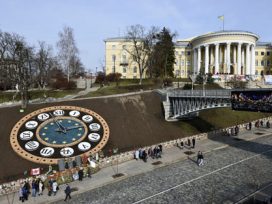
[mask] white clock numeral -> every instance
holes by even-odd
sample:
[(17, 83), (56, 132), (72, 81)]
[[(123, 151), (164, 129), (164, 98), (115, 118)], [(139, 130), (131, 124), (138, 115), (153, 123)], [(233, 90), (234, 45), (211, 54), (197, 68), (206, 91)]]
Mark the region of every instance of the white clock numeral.
[(65, 112), (62, 110), (56, 110), (52, 113), (56, 116), (63, 116)]
[(88, 135), (88, 139), (92, 142), (96, 142), (100, 140), (100, 135), (97, 133), (92, 133)]
[(64, 147), (66, 148), (62, 148), (60, 151), (60, 154), (65, 157), (69, 157), (69, 156), (73, 155), (74, 151), (74, 149), (70, 147)]
[(70, 110), (69, 115), (73, 117), (78, 117), (80, 114), (80, 112), (75, 110), (71, 111)]
[(33, 136), (34, 135), (33, 132), (29, 131), (25, 131), (21, 133), (20, 134), (20, 139), (23, 140), (30, 140)]
[(91, 144), (87, 142), (82, 142), (78, 144), (78, 149), (81, 151), (86, 151), (90, 149), (91, 148)]
[(35, 129), (37, 127), (38, 123), (37, 121), (28, 121), (25, 125), (26, 128), (29, 129)]
[(99, 131), (101, 127), (98, 123), (93, 123), (89, 125), (90, 130), (93, 131)]
[(93, 121), (93, 117), (90, 115), (84, 115), (82, 118), (82, 119), (85, 123), (89, 123)]
[(54, 149), (50, 147), (46, 147), (40, 150), (40, 154), (45, 157), (48, 157), (54, 154)]
[(37, 117), (39, 121), (44, 121), (48, 119), (49, 118), (49, 114), (45, 113), (41, 113), (43, 114), (39, 114), (38, 117)]
[(27, 149), (29, 151), (33, 151), (37, 149), (38, 149), (39, 145), (39, 142), (35, 141), (30, 141), (25, 144), (25, 149)]

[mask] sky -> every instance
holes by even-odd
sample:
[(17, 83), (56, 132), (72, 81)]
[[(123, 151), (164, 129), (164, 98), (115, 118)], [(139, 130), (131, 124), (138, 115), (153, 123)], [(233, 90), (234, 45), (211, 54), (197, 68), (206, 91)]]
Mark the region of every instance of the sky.
[(53, 46), (55, 55), (57, 52), (56, 44), (59, 38), (58, 33), (62, 30), (64, 26), (71, 26), (74, 30), (74, 34), (81, 60), (86, 69), (94, 72), (97, 66), (99, 71), (104, 63), (105, 49), (105, 45), (104, 40), (111, 37), (115, 37), (124, 36), (129, 25), (141, 24), (148, 29), (152, 26), (165, 27), (169, 28), (173, 32), (178, 32), (177, 40), (191, 37), (214, 31), (222, 30), (222, 21), (218, 20), (218, 16), (224, 15), (225, 19), (225, 30), (243, 30), (255, 33), (260, 36), (260, 41), (272, 42), (272, 28), (271, 24), (272, 16), (272, 0), (266, 0), (174, 0), (45, 0), (0, 0), (0, 31), (13, 32), (23, 36), (30, 45), (37, 46), (38, 41), (43, 41)]

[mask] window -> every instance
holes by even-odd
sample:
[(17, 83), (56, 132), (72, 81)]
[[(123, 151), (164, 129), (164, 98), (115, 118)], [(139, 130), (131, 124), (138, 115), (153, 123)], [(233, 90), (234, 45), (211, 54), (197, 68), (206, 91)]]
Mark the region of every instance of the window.
[(270, 56), (270, 52), (267, 52), (267, 56)]
[(258, 71), (256, 69), (255, 71), (255, 75), (258, 75)]
[(133, 76), (133, 79), (137, 79), (137, 76)]
[(184, 55), (184, 51), (183, 52), (182, 50), (181, 55)]
[(255, 61), (255, 66), (258, 66), (258, 60)]
[(126, 45), (123, 45), (122, 48), (125, 49), (126, 49)]
[(191, 53), (189, 50), (187, 53), (188, 57)]
[(267, 66), (270, 66), (270, 60), (267, 60)]
[(122, 76), (123, 79), (126, 79), (126, 76)]
[(116, 59), (116, 55), (112, 55), (112, 60), (114, 63)]
[(112, 45), (112, 49), (115, 49), (116, 47), (116, 45)]
[(176, 50), (175, 54), (178, 55), (178, 52)]
[(184, 60), (181, 61), (181, 66), (184, 66)]
[(255, 55), (258, 56), (258, 52), (256, 50)]
[(175, 60), (175, 64), (177, 67), (178, 63), (178, 60)]
[(264, 60), (261, 61), (261, 66), (264, 66)]
[(121, 62), (124, 63), (126, 62), (126, 55), (122, 55)]
[(133, 72), (136, 73), (137, 73), (137, 69), (136, 65), (133, 69)]
[(127, 68), (125, 67), (123, 67), (123, 73), (126, 73)]
[(180, 76), (180, 71), (178, 70), (176, 70), (175, 73), (176, 76)]
[(190, 66), (190, 61), (189, 59), (186, 63), (187, 66)]
[(262, 57), (264, 54), (264, 52), (261, 52)]

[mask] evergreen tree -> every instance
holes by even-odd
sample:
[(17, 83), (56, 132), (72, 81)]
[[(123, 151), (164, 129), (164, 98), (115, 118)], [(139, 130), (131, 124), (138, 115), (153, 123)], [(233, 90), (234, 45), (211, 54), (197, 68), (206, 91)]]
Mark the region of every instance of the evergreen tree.
[(154, 48), (153, 53), (150, 60), (150, 68), (149, 72), (151, 72), (150, 75), (157, 77), (165, 77), (163, 78), (169, 77), (173, 77), (174, 75), (173, 70), (174, 72), (175, 54), (175, 50), (173, 40), (175, 34), (172, 34), (169, 29), (167, 29), (164, 27), (160, 33), (153, 37), (155, 37), (156, 38), (156, 42)]

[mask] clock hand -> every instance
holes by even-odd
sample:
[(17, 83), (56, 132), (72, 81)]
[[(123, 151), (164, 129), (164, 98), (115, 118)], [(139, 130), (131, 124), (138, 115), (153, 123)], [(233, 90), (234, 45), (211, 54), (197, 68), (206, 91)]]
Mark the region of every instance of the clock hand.
[(59, 128), (60, 131), (64, 133), (66, 133), (66, 128), (62, 126), (54, 116), (52, 113), (49, 113), (53, 119), (55, 123), (56, 123)]
[(70, 126), (72, 127), (67, 127), (66, 130), (77, 129), (78, 128), (82, 128), (84, 126)]

